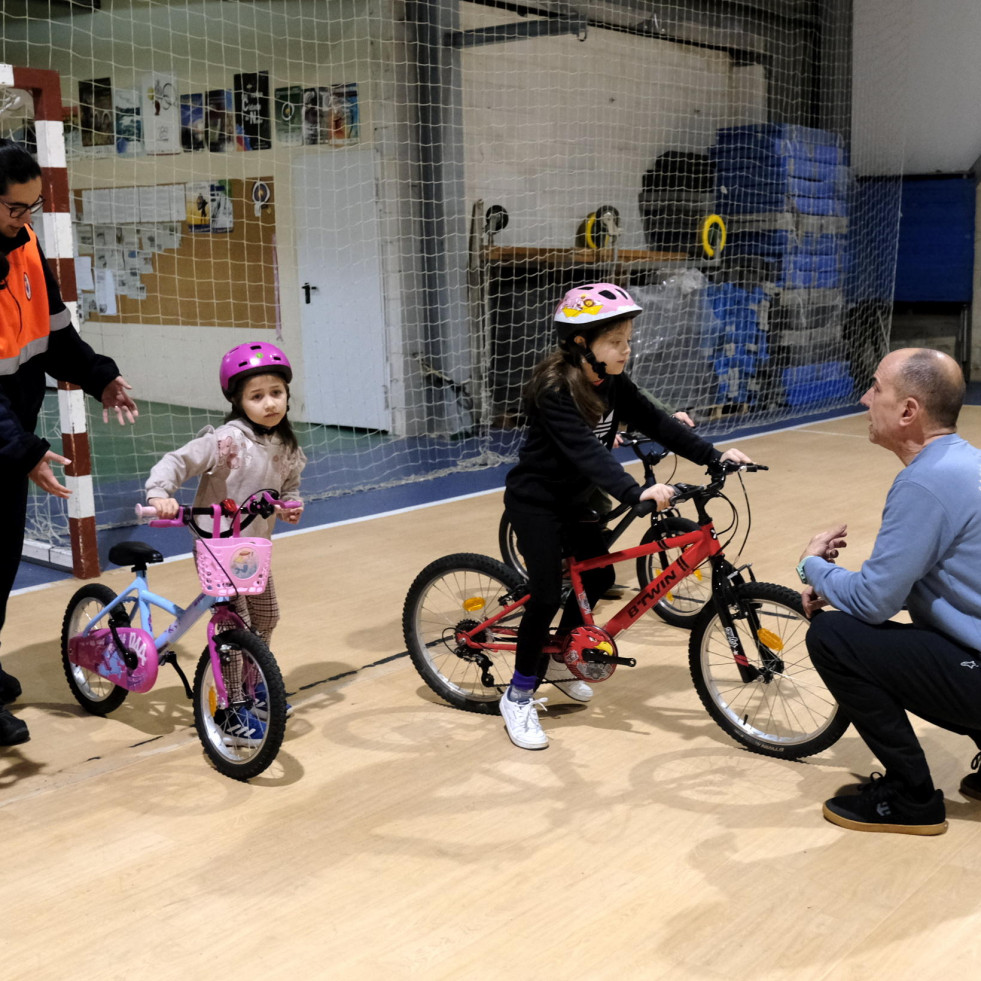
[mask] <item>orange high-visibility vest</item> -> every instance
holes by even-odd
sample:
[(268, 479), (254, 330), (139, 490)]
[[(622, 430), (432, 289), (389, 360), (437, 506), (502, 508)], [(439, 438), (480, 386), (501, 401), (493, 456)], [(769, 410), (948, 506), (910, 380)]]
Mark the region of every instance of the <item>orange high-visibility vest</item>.
[(70, 324), (70, 316), (67, 311), (57, 318), (52, 318), (44, 266), (36, 235), (29, 226), (24, 226), (30, 241), (8, 253), (9, 273), (0, 291), (0, 375), (14, 374), (20, 366), (37, 355), (47, 351), (50, 331)]

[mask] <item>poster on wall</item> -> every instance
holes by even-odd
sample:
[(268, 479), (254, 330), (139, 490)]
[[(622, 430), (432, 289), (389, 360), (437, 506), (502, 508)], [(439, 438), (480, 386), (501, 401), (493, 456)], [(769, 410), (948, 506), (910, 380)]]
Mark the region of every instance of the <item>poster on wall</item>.
[(114, 94), (115, 108), (115, 136), (117, 153), (124, 155), (138, 155), (144, 152), (139, 92), (134, 89), (117, 89)]
[(330, 143), (337, 145), (353, 144), (359, 142), (359, 115), (357, 82), (331, 86)]
[(270, 148), (271, 143), (270, 134), (269, 83), (268, 70), (250, 73), (237, 73), (234, 77), (234, 100), (236, 131), (240, 148), (247, 151)]
[(210, 210), (211, 216), (210, 229), (211, 233), (228, 233), (232, 231), (234, 226), (232, 209), (231, 184), (230, 180), (218, 180), (210, 183)]
[(186, 220), (189, 230), (193, 233), (209, 232), (211, 228), (211, 184), (206, 182), (187, 183), (185, 192), (186, 208)]
[(277, 141), (284, 145), (296, 146), (302, 144), (302, 130), (303, 90), (301, 86), (288, 86), (275, 89), (274, 96), (274, 127)]
[(106, 77), (79, 82), (79, 117), (82, 147), (94, 154), (110, 153), (115, 150), (115, 125), (111, 78)]
[(180, 111), (175, 78), (169, 75), (157, 74), (144, 75), (141, 104), (145, 150), (149, 154), (175, 154), (181, 152), (180, 137)]
[(235, 149), (233, 98), (231, 90), (218, 89), (208, 91), (206, 95), (205, 118), (206, 142), (210, 152), (228, 152)]
[(189, 152), (201, 151), (206, 148), (205, 114), (204, 97), (203, 93), (182, 94), (180, 102), (181, 128), (181, 145), (183, 150)]

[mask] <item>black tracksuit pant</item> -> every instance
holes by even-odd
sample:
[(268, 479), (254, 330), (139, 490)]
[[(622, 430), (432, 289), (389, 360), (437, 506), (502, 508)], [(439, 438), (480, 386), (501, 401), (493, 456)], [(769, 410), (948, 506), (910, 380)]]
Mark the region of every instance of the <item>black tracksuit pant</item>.
[(932, 630), (903, 623), (868, 624), (840, 611), (823, 611), (815, 615), (807, 635), (807, 646), (815, 667), (858, 732), (884, 768), (886, 775), (923, 795), (934, 786), (924, 754), (907, 715), (907, 711), (941, 728), (968, 736), (981, 749), (981, 655)]
[[(521, 512), (509, 508), (508, 515), (528, 572), (530, 597), (519, 625), (514, 670), (524, 675), (542, 677), (547, 667), (543, 649), (552, 620), (560, 607), (563, 581), (562, 568), (563, 558), (570, 554), (581, 560), (607, 552), (601, 524), (597, 521), (578, 521), (578, 515), (564, 517), (556, 514)], [(583, 574), (583, 584), (591, 606), (607, 591), (615, 580), (613, 566), (607, 566)], [(575, 597), (570, 595), (560, 621), (559, 629), (569, 629), (582, 623)]]

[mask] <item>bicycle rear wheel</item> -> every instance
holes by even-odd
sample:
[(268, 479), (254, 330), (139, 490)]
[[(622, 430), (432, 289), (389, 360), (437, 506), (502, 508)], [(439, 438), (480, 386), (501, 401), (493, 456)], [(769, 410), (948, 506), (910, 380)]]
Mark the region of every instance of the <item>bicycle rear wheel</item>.
[[(471, 630), (526, 593), (526, 582), (517, 572), (493, 558), (476, 554), (458, 553), (435, 560), (419, 573), (408, 591), (403, 612), (403, 632), (412, 663), (431, 690), (453, 706), (478, 713), (497, 714), (499, 697), (510, 682), (514, 669), (514, 650), (475, 650), (457, 641), (457, 631)], [(520, 607), (477, 637), (485, 642), (496, 640), (513, 646), (524, 609)]]
[[(691, 630), (695, 621), (711, 597), (711, 565), (707, 560), (671, 589), (653, 609), (656, 614), (669, 624)], [(644, 588), (677, 558), (682, 550), (674, 548), (637, 558), (636, 568), (640, 589)], [(657, 519), (645, 533), (640, 544), (645, 545), (661, 538), (675, 536), (699, 530), (695, 521), (676, 516)]]
[(786, 587), (766, 583), (748, 582), (737, 586), (729, 609), (753, 680), (745, 681), (732, 654), (725, 627), (713, 602), (706, 607), (692, 629), (689, 647), (689, 666), (694, 686), (705, 708), (722, 729), (750, 750), (765, 755), (795, 759), (823, 751), (836, 742), (848, 727), (848, 721), (811, 663), (805, 640), (808, 625), (799, 594)]
[[(205, 752), (218, 771), (232, 779), (247, 780), (263, 772), (276, 758), (285, 735), (287, 706), (284, 683), (276, 660), (263, 641), (248, 630), (236, 629), (222, 632), (215, 638), (221, 657), (223, 678), (227, 690), (234, 670), (240, 670), (244, 704), (223, 710), (218, 708), (217, 692), (210, 653), (206, 646), (198, 662), (193, 687), (193, 701), (195, 725)], [(267, 716), (263, 721), (252, 713), (257, 689), (264, 685)]]
[[(110, 587), (96, 583), (91, 583), (80, 588), (71, 598), (63, 618), (61, 637), (61, 654), (64, 673), (73, 696), (86, 711), (95, 715), (104, 716), (119, 707), (128, 695), (128, 691), (94, 672), (69, 661), (69, 640), (80, 633), (117, 595)], [(128, 625), (130, 619), (120, 608), (114, 615), (116, 626)]]
[(501, 515), (498, 532), (498, 542), (501, 555), (504, 564), (511, 568), (523, 578), (527, 578), (527, 570), (517, 541), (517, 537), (513, 527), (507, 517), (507, 511)]

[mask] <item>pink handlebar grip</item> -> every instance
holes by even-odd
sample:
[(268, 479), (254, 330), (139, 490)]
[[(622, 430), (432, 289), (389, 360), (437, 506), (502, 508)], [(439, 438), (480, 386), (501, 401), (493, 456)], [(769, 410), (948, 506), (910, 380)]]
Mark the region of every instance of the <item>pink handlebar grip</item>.
[(150, 517), (156, 517), (157, 513), (156, 508), (151, 506), (146, 506), (138, 503), (135, 507), (135, 514), (137, 518)]

